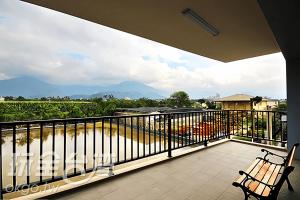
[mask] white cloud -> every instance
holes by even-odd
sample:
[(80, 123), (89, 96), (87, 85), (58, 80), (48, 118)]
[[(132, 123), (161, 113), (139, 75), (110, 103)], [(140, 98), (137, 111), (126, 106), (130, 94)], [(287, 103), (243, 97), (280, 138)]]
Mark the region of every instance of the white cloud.
[(140, 81), (159, 89), (164, 90), (166, 94), (178, 90), (186, 90), (194, 97), (201, 97), (215, 94), (217, 92), (223, 95), (241, 92), (249, 93), (255, 95), (263, 95), (282, 98), (286, 97), (285, 84), (285, 63), (281, 54), (276, 54), (229, 63), (222, 63), (186, 52), (138, 37), (50, 10), (34, 6), (16, 0), (1, 0), (0, 5), (0, 79), (24, 75), (30, 75), (42, 78), (50, 82), (62, 84), (106, 84), (120, 82), (126, 80), (133, 80)]

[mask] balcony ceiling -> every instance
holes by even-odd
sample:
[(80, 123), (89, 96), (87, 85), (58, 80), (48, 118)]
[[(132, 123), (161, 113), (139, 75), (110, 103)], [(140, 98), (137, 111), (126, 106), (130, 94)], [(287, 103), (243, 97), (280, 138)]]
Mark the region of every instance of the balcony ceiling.
[[(272, 32), (268, 25), (256, 0), (178, 0), (127, 0), (129, 1), (120, 0), (23, 0), (25, 1), (68, 14), (90, 21), (152, 40), (203, 56), (225, 62), (233, 61), (257, 56), (279, 52), (280, 51)], [(221, 33), (217, 36), (213, 36), (207, 32), (189, 18), (184, 16), (182, 12), (185, 8), (190, 8), (196, 12), (210, 24), (217, 28)]]

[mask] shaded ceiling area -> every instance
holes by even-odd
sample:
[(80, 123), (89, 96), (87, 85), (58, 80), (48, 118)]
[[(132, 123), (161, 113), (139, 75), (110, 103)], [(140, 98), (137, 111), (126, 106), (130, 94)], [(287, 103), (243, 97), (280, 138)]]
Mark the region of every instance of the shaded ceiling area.
[(258, 0), (260, 6), (274, 34), (284, 56), (288, 60), (299, 59), (300, 55), (300, 42), (299, 38), (300, 32), (300, 14), (299, 10), (300, 6), (300, 1), (296, 0), (275, 0), (277, 1), (269, 0)]
[[(150, 0), (129, 0), (127, 1), (119, 0), (36, 0), (23, 0), (25, 1), (68, 14), (109, 27), (139, 36), (187, 51), (216, 60), (228, 62), (258, 56), (279, 52), (280, 51), (272, 32), (258, 4), (255, 0), (183, 0)], [(213, 36), (199, 25), (189, 18), (183, 15), (182, 11), (187, 8), (190, 8), (203, 18), (220, 32), (218, 36)]]

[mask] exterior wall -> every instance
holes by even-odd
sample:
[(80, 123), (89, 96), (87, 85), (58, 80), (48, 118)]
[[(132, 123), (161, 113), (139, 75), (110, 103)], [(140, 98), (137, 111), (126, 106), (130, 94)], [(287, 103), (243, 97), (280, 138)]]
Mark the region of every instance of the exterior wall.
[(253, 109), (256, 110), (267, 110), (267, 101), (262, 101), (258, 103), (253, 103)]
[(222, 109), (225, 110), (251, 110), (251, 107), (250, 102), (242, 101), (238, 102), (221, 102)]
[(267, 103), (269, 107), (274, 108), (274, 107), (278, 106), (279, 102), (280, 101), (268, 101)]
[(268, 103), (267, 101), (262, 101), (258, 103), (253, 103), (253, 109), (256, 110), (269, 110)]
[(276, 101), (262, 101), (258, 103), (253, 103), (252, 108), (251, 106), (251, 102), (249, 101), (229, 101), (227, 102), (222, 102), (220, 103), (223, 110), (253, 110), (251, 109), (258, 110), (270, 110), (276, 105), (278, 105), (278, 102)]
[(271, 109), (278, 105), (278, 101), (268, 101), (264, 100), (256, 104), (254, 102), (253, 107), (253, 109), (258, 110), (273, 110)]

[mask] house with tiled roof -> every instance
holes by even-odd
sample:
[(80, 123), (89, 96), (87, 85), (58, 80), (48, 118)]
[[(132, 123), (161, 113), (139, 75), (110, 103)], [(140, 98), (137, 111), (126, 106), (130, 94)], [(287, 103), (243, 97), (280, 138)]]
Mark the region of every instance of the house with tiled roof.
[(214, 101), (224, 110), (271, 110), (278, 105), (278, 100), (260, 97), (255, 97), (250, 95), (244, 94), (236, 94), (234, 95), (233, 95), (217, 99), (217, 100)]

